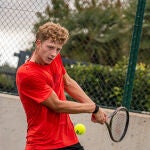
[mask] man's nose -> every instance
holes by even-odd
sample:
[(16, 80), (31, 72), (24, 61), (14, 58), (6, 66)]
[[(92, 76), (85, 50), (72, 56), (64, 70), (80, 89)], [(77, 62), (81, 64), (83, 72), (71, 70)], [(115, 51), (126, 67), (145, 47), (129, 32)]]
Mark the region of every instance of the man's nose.
[(54, 49), (51, 54), (52, 58), (55, 58), (56, 57), (58, 53), (57, 54), (57, 49)]

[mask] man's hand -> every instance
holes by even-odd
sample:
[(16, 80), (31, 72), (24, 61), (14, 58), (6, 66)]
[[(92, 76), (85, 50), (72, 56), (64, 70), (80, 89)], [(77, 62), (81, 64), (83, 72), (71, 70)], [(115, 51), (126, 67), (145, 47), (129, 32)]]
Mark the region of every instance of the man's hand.
[(99, 107), (99, 111), (97, 113), (93, 114), (92, 113), (91, 120), (92, 122), (97, 123), (104, 124), (107, 120), (107, 116), (105, 112), (100, 108)]

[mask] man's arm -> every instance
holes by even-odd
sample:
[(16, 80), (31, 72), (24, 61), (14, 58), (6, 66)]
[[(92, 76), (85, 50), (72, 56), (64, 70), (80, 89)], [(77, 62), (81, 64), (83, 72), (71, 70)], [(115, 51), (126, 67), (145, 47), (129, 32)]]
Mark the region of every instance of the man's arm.
[(95, 108), (95, 104), (93, 103), (80, 103), (71, 101), (67, 101), (59, 100), (59, 99), (55, 92), (53, 90), (50, 96), (47, 100), (46, 100), (41, 103), (53, 110), (59, 113), (60, 112), (73, 114), (76, 113), (91, 113), (93, 112)]
[[(59, 113), (63, 112), (64, 113), (74, 114), (81, 113), (90, 113), (92, 114), (95, 110), (96, 106), (94, 102), (88, 97), (82, 89), (77, 83), (77, 82), (70, 78), (68, 74), (66, 73), (64, 76), (64, 86), (67, 93), (79, 102), (68, 101), (64, 101), (60, 100), (59, 99), (55, 92), (53, 90), (52, 92), (48, 99), (42, 102), (42, 104), (55, 111)], [(95, 117), (91, 119), (93, 120), (91, 121), (103, 124), (106, 120), (106, 116), (102, 109), (100, 107), (98, 111), (98, 112), (92, 115)]]
[[(83, 90), (78, 84), (75, 80), (74, 80), (66, 73), (64, 76), (64, 84), (65, 90), (70, 96), (76, 100), (81, 103), (88, 103), (92, 104), (96, 105), (95, 104), (90, 98)], [(92, 113), (91, 119), (93, 122), (104, 123), (106, 121), (107, 117), (107, 116), (99, 106), (99, 111), (97, 113), (93, 114)]]
[[(55, 112), (62, 113), (62, 112), (65, 113), (73, 114), (82, 113), (93, 113), (95, 109), (95, 104), (93, 103), (82, 103), (70, 101), (65, 101), (59, 100), (59, 99), (54, 91), (52, 91), (52, 92), (48, 99), (42, 102), (42, 104), (51, 109), (55, 111)], [(95, 116), (92, 121), (95, 122), (103, 124), (106, 120), (106, 117), (104, 113), (101, 109), (101, 107), (98, 112), (93, 115)]]
[(78, 84), (75, 80), (74, 80), (66, 73), (64, 76), (64, 83), (65, 91), (73, 98), (78, 101), (82, 103), (94, 103), (86, 94)]

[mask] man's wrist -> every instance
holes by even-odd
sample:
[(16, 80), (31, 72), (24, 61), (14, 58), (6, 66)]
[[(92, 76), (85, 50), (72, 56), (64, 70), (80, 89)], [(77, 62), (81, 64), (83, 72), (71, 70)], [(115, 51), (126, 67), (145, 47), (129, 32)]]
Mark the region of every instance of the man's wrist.
[(99, 105), (95, 104), (95, 111), (94, 109), (93, 114), (96, 114), (99, 110)]

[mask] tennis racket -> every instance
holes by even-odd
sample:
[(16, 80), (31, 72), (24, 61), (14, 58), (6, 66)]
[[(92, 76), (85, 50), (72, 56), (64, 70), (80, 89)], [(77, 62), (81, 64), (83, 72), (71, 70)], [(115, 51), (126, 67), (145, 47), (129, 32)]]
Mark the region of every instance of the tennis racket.
[(118, 142), (122, 141), (122, 140), (125, 136), (128, 128), (129, 120), (129, 113), (127, 109), (128, 108), (122, 107), (118, 107), (114, 112), (109, 115), (108, 116), (108, 121), (105, 123), (109, 132), (110, 137), (114, 142)]

